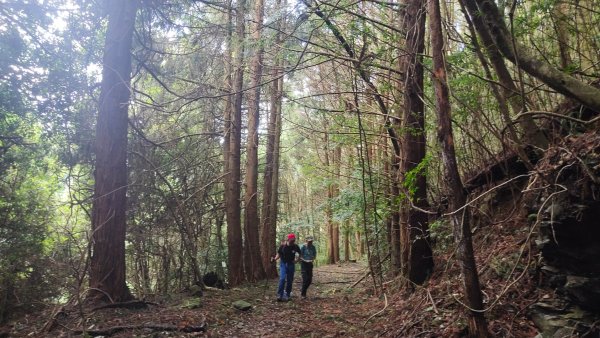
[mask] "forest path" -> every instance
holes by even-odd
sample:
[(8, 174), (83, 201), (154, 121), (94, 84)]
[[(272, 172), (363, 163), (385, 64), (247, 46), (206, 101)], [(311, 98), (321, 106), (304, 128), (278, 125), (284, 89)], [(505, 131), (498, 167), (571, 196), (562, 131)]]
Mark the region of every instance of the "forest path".
[[(384, 303), (380, 298), (370, 295), (373, 291), (367, 287), (371, 284), (371, 278), (366, 278), (354, 287), (350, 287), (369, 271), (364, 263), (344, 263), (315, 267), (313, 285), (309, 288), (307, 300), (300, 297), (301, 277), (300, 270), (296, 272), (291, 300), (287, 302), (276, 301), (277, 278), (225, 290), (208, 288), (202, 297), (196, 297), (183, 293), (170, 294), (168, 299), (156, 299), (157, 303), (142, 309), (114, 307), (98, 309), (86, 309), (83, 317), (78, 308), (62, 308), (60, 312), (48, 311), (26, 316), (15, 322), (9, 330), (11, 337), (82, 337), (81, 330), (85, 327), (87, 336), (136, 337), (332, 337), (372, 337), (384, 335), (389, 324), (384, 317), (373, 318), (366, 327), (364, 322), (382, 309)], [(233, 308), (233, 302), (243, 300), (253, 305), (250, 310), (244, 311)], [(206, 332), (181, 332), (185, 327), (201, 327), (206, 324)], [(51, 317), (56, 319), (53, 331), (44, 331), (43, 326)], [(163, 330), (164, 326), (169, 326), (176, 331)]]
[[(313, 285), (309, 288), (307, 300), (300, 298), (301, 276), (299, 270), (295, 275), (291, 301), (285, 302), (276, 302), (277, 279), (272, 279), (266, 282), (223, 291), (208, 291), (205, 298), (208, 304), (203, 307), (210, 306), (214, 311), (207, 315), (208, 335), (216, 337), (335, 337), (339, 336), (360, 337), (373, 337), (377, 333), (366, 331), (362, 324), (373, 314), (362, 305), (373, 299), (366, 294), (363, 285), (369, 283), (368, 279), (353, 288), (349, 288), (367, 272), (367, 266), (359, 263), (346, 263), (342, 264), (318, 266), (314, 270)], [(251, 310), (244, 312), (232, 308), (231, 303), (237, 300), (246, 300), (254, 306)]]

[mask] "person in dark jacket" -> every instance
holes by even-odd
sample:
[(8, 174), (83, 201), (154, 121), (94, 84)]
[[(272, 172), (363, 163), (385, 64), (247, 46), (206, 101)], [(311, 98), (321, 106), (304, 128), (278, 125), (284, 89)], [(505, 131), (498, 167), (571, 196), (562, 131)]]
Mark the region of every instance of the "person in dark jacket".
[(301, 251), (299, 247), (295, 242), (296, 238), (295, 234), (291, 233), (287, 237), (286, 243), (280, 246), (276, 255), (273, 259), (275, 261), (281, 258), (280, 265), (280, 273), (279, 284), (277, 294), (277, 301), (285, 301), (289, 300), (292, 288), (295, 269), (295, 262), (298, 260), (296, 254), (300, 255)]
[(309, 287), (312, 283), (313, 273), (313, 263), (316, 258), (317, 254), (316, 248), (313, 244), (313, 238), (309, 236), (306, 239), (306, 243), (302, 246), (300, 255), (301, 263), (302, 287), (301, 294), (302, 298), (306, 298), (306, 293)]

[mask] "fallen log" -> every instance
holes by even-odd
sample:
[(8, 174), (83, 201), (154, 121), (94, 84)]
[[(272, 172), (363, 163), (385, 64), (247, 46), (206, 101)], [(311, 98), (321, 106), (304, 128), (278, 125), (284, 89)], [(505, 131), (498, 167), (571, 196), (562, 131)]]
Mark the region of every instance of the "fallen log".
[(162, 332), (166, 331), (171, 332), (181, 332), (185, 333), (200, 332), (206, 332), (207, 328), (206, 322), (196, 326), (189, 325), (181, 327), (173, 325), (157, 324), (128, 325), (120, 326), (116, 326), (104, 329), (77, 330), (72, 333), (77, 334), (86, 334), (90, 336), (111, 336), (115, 334), (123, 331), (134, 330), (149, 330)]

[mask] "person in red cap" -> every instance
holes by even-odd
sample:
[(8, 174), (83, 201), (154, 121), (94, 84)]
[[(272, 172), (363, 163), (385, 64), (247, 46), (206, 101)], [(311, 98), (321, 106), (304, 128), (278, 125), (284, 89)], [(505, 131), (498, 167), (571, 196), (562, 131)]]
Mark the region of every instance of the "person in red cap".
[(296, 238), (295, 234), (291, 233), (287, 235), (287, 241), (279, 247), (277, 254), (272, 260), (275, 261), (281, 258), (280, 265), (280, 275), (277, 296), (277, 301), (285, 301), (289, 300), (290, 295), (292, 288), (295, 269), (295, 264), (298, 260), (296, 254), (300, 255), (301, 253), (300, 247), (295, 242)]

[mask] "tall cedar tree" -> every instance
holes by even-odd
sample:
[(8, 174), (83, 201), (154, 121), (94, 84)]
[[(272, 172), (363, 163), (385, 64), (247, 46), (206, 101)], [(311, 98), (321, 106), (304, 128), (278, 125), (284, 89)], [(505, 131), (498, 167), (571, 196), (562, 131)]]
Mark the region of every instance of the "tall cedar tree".
[(252, 89), (249, 96), (248, 105), (248, 132), (246, 148), (246, 152), (245, 203), (244, 231), (245, 235), (245, 255), (244, 253), (246, 278), (252, 281), (263, 279), (265, 276), (265, 272), (261, 258), (261, 248), (259, 242), (258, 185), (258, 150), (259, 138), (258, 131), (260, 119), (260, 102), (263, 55), (263, 49), (261, 40), (263, 27), (264, 9), (264, 0), (257, 0), (255, 4), (254, 15), (254, 21), (252, 27), (252, 41), (254, 45), (254, 53), (252, 57), (250, 68), (251, 72), (251, 81), (250, 86)]
[[(260, 234), (261, 238), (260, 242), (263, 266), (267, 277), (273, 277), (277, 276), (277, 269), (270, 259), (275, 255), (278, 191), (279, 153), (279, 144), (281, 128), (281, 114), (283, 82), (283, 74), (281, 67), (283, 61), (281, 53), (281, 47), (282, 39), (281, 32), (283, 28), (283, 19), (278, 20), (275, 36), (275, 48), (274, 53), (275, 57), (273, 61), (272, 76), (274, 80), (271, 84), (270, 110), (268, 124), (268, 132), (265, 158), (264, 183), (261, 226)], [(281, 6), (281, 0), (276, 0), (276, 7), (278, 10)]]
[(227, 105), (230, 111), (225, 114), (228, 118), (225, 122), (226, 135), (230, 137), (225, 142), (229, 149), (225, 151), (225, 167), (227, 171), (225, 189), (225, 202), (227, 225), (228, 267), (230, 285), (239, 285), (244, 279), (244, 274), (242, 257), (243, 249), (240, 200), (241, 186), (240, 182), (241, 178), (240, 163), (241, 151), (241, 136), (243, 84), (244, 41), (245, 29), (245, 0), (238, 0), (236, 14), (236, 26), (235, 37), (232, 37), (233, 67), (233, 85), (231, 97), (232, 104)]
[[(279, 161), (279, 149), (281, 129), (281, 113), (282, 101), (283, 79), (281, 68), (281, 60), (277, 59), (275, 63), (272, 73), (276, 80), (272, 82), (270, 113), (269, 117), (265, 168), (261, 228), (261, 250), (263, 265), (268, 278), (277, 276), (277, 270), (275, 265), (271, 261), (271, 257), (275, 256), (276, 240), (277, 207), (278, 203)], [(280, 42), (278, 37), (276, 41)]]
[[(400, 172), (406, 180), (407, 174), (415, 169), (424, 159), (426, 154), (424, 120), (425, 122), (423, 95), (423, 73), (422, 56), (424, 49), (425, 21), (426, 17), (424, 0), (406, 0), (402, 22), (402, 31), (406, 33), (403, 55), (400, 60), (401, 83), (404, 89), (402, 110), (403, 131), (402, 154), (403, 158), (400, 162)], [(423, 283), (433, 268), (432, 250), (429, 245), (428, 217), (425, 213), (410, 207), (404, 207), (400, 215), (400, 241), (402, 273), (411, 281), (418, 284)], [(421, 208), (427, 208), (426, 179), (424, 173), (417, 173), (416, 177), (411, 188), (415, 193), (408, 197), (414, 205)]]
[(97, 299), (117, 301), (125, 301), (133, 298), (126, 285), (125, 254), (127, 170), (127, 159), (128, 110), (130, 95), (130, 82), (132, 66), (132, 58), (131, 53), (133, 32), (138, 4), (137, 0), (113, 0), (108, 2), (108, 25), (105, 40), (101, 89), (96, 129), (95, 152), (96, 156), (95, 181), (92, 220), (92, 251), (90, 267), (90, 297)]

